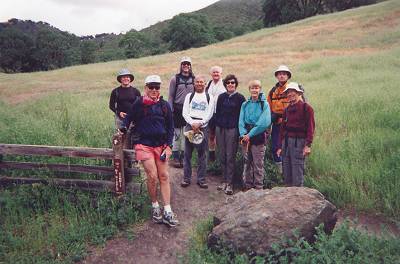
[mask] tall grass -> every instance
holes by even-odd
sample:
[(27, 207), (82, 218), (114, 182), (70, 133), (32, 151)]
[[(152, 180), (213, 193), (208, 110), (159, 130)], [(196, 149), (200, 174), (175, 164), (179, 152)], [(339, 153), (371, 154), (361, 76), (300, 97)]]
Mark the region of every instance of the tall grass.
[(212, 219), (198, 223), (191, 235), (188, 252), (180, 257), (180, 262), (194, 264), (207, 263), (224, 264), (233, 263), (238, 264), (255, 263), (259, 264), (274, 263), (394, 263), (399, 263), (400, 259), (400, 239), (396, 237), (391, 236), (384, 230), (385, 236), (377, 237), (349, 227), (349, 223), (346, 222), (335, 229), (331, 235), (327, 235), (323, 230), (323, 226), (319, 226), (316, 230), (315, 240), (312, 244), (297, 236), (295, 240), (283, 240), (281, 244), (274, 244), (269, 252), (265, 252), (264, 256), (258, 256), (250, 257), (244, 254), (240, 254), (223, 249), (219, 252), (213, 251), (207, 247), (207, 237), (212, 228)]
[[(0, 263), (71, 263), (82, 259), (85, 255), (89, 244), (95, 245), (102, 244), (109, 238), (130, 224), (140, 221), (144, 218), (146, 196), (129, 196), (119, 199), (110, 194), (104, 193), (91, 193), (67, 190), (61, 190), (51, 186), (32, 185), (0, 190)], [(0, 104), (0, 142), (9, 143), (72, 146), (111, 147), (111, 136), (113, 132), (113, 117), (111, 113), (104, 105), (104, 101), (108, 100), (108, 94), (92, 93), (85, 94), (59, 94), (30, 103), (22, 104), (12, 107), (5, 104)], [(105, 160), (33, 157), (19, 157), (18, 160), (31, 160), (51, 162), (78, 163), (104, 165)], [(23, 173), (6, 171), (1, 173), (12, 175), (26, 174), (32, 177), (54, 177), (50, 172), (35, 170)]]
[(400, 76), (394, 72), (399, 65), (400, 48), (376, 54), (357, 56), (317, 59), (298, 67), (299, 77), (298, 81), (306, 84), (306, 91), (315, 110), (317, 127), (315, 141), (313, 145), (313, 152), (310, 158), (310, 174), (307, 180), (308, 184), (315, 187), (325, 194), (339, 206), (352, 205), (360, 209), (379, 211), (391, 216), (399, 217), (400, 209), (400, 150), (400, 104), (396, 103), (400, 100), (400, 90), (397, 85), (400, 81)]

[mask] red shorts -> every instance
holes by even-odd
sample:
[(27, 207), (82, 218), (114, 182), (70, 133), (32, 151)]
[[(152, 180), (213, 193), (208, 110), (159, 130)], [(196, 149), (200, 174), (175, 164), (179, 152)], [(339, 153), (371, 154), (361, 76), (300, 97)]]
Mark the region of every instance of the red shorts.
[(135, 146), (136, 160), (140, 161), (152, 159), (160, 159), (160, 156), (163, 150), (163, 146), (153, 147), (147, 146), (140, 144), (136, 144)]

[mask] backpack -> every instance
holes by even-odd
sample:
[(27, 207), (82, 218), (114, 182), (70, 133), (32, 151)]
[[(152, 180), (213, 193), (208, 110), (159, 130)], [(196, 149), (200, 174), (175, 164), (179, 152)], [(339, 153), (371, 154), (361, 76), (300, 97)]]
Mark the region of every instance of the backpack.
[(206, 89), (205, 90), (207, 94), (209, 89), (209, 88), (212, 82), (212, 80), (210, 80), (207, 84)]
[[(195, 94), (195, 92), (191, 93), (191, 94), (189, 98), (189, 104), (190, 104)], [(208, 92), (206, 92), (207, 103), (209, 104), (210, 100), (210, 94), (209, 96)]]
[[(262, 93), (259, 94), (259, 100), (262, 113), (264, 109), (264, 100), (262, 100)], [(247, 104), (250, 100), (247, 100), (245, 103)]]
[[(278, 100), (282, 98), (274, 98), (272, 97), (274, 92), (275, 92), (278, 87), (278, 84), (276, 84), (270, 91), (268, 96), (269, 96), (270, 101), (272, 102), (274, 100)], [(303, 91), (303, 94), (301, 95), (303, 102), (306, 102), (306, 99), (304, 95), (305, 94), (305, 90), (303, 86), (300, 84), (298, 84), (299, 88)]]

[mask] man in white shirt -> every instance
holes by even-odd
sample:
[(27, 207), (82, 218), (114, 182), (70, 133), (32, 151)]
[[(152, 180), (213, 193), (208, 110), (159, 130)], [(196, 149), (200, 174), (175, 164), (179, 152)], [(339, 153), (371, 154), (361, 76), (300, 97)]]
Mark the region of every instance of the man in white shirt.
[(188, 140), (188, 138), (185, 139), (184, 164), (184, 177), (181, 186), (185, 187), (189, 186), (191, 182), (192, 170), (191, 162), (193, 149), (197, 149), (198, 156), (197, 161), (198, 165), (197, 174), (197, 184), (202, 188), (209, 188), (205, 180), (207, 163), (206, 153), (208, 145), (208, 123), (214, 112), (214, 97), (205, 92), (205, 78), (202, 74), (195, 78), (194, 83), (195, 92), (187, 94), (184, 101), (182, 114), (187, 124), (184, 131), (194, 130), (192, 132), (196, 134), (200, 132), (203, 133), (203, 140), (198, 144), (193, 143)]
[[(223, 82), (222, 77), (222, 67), (218, 66), (213, 66), (210, 70), (212, 80), (209, 81), (207, 85), (206, 92), (207, 92), (214, 97), (214, 106), (216, 106), (217, 100), (219, 95), (226, 92)], [(209, 142), (208, 140), (209, 161), (213, 162), (215, 161), (216, 139), (216, 133), (215, 117), (216, 107), (215, 107), (213, 116), (209, 122), (208, 126)]]

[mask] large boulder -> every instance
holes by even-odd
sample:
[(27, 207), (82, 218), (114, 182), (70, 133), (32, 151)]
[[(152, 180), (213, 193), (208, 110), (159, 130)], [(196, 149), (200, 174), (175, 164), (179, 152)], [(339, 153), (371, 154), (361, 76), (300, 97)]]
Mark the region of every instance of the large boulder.
[(275, 243), (281, 243), (283, 238), (295, 239), (293, 231), (297, 231), (299, 235), (310, 241), (314, 240), (315, 228), (323, 222), (325, 231), (329, 233), (333, 230), (337, 220), (337, 210), (335, 206), (324, 198), (322, 194), (314, 189), (302, 187), (278, 187), (270, 190), (257, 190), (253, 189), (246, 192), (241, 192), (227, 199), (224, 206), (217, 211), (214, 217), (214, 226), (212, 231), (208, 238), (208, 246), (212, 248), (218, 249), (222, 246), (240, 253), (244, 253), (262, 255), (266, 253), (271, 249), (271, 245)]

